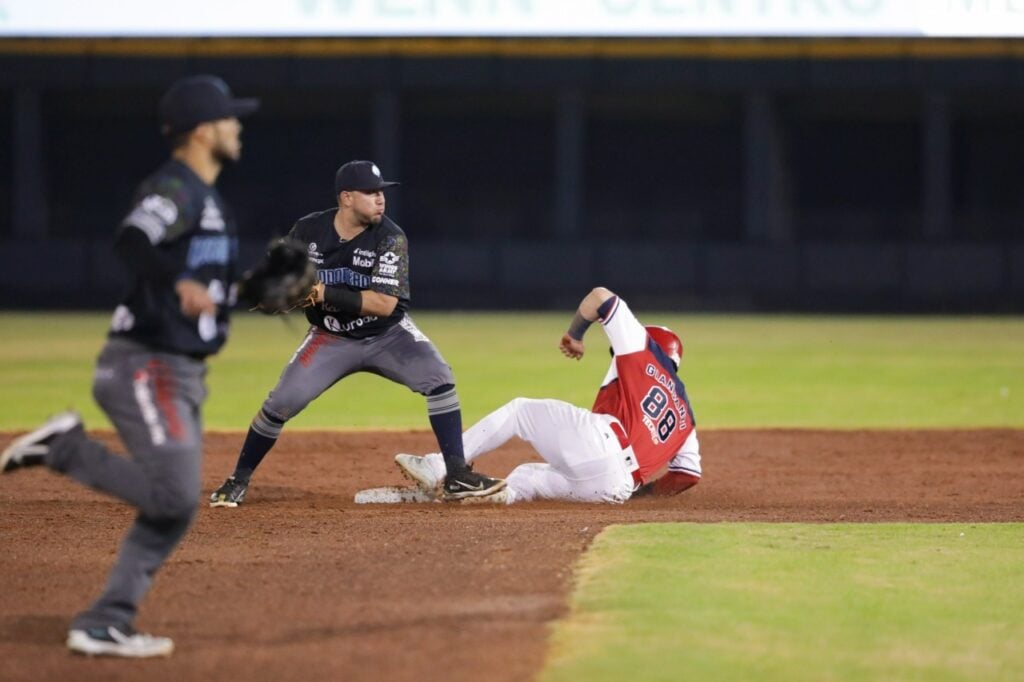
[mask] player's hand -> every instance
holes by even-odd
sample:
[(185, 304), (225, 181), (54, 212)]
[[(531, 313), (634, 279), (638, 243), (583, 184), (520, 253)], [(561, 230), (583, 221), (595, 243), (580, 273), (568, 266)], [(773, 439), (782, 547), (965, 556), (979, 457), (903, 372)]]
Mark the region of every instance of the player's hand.
[(574, 339), (567, 333), (563, 335), (559, 345), (560, 351), (568, 358), (578, 360), (583, 357), (585, 351), (584, 342)]
[(324, 302), (325, 285), (323, 282), (317, 282), (314, 286), (311, 292), (311, 298), (314, 305), (321, 304)]
[(206, 286), (198, 281), (190, 279), (182, 279), (175, 284), (175, 290), (180, 300), (180, 308), (182, 313), (189, 318), (197, 318), (203, 314), (216, 315), (216, 305), (210, 296)]

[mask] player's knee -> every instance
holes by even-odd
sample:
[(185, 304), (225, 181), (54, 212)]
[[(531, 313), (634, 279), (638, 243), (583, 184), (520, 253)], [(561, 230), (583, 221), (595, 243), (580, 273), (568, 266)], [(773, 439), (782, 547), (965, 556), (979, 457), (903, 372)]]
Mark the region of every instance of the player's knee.
[(535, 398), (517, 397), (507, 404), (510, 408), (518, 412), (519, 411), (541, 404), (544, 400)]
[(262, 419), (282, 425), (302, 412), (316, 396), (311, 396), (297, 390), (282, 390), (275, 388), (261, 406), (255, 419)]
[(188, 519), (196, 512), (201, 496), (201, 487), (197, 476), (193, 481), (193, 476), (178, 476), (165, 478), (154, 483), (149, 502), (142, 511), (146, 516), (156, 519)]
[(156, 519), (188, 519), (196, 512), (200, 497), (200, 490), (197, 485), (187, 491), (184, 487), (172, 486), (164, 486), (155, 491), (147, 508), (142, 510), (146, 516)]
[(525, 398), (521, 397), (517, 397), (506, 403), (505, 408), (510, 410), (514, 412), (518, 412), (520, 410), (528, 403), (530, 399)]

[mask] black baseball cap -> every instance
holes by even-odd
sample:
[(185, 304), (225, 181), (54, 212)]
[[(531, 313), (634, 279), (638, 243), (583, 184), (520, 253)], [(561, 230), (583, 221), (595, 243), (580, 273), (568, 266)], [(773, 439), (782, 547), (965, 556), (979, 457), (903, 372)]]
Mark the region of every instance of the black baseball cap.
[(161, 98), (159, 105), (159, 115), (161, 130), (164, 135), (171, 135), (188, 131), (205, 122), (235, 117), (239, 117), (255, 112), (259, 107), (260, 101), (254, 98), (240, 99), (234, 98), (229, 87), (221, 78), (211, 75), (198, 75), (183, 78), (174, 83)]
[(377, 190), (401, 184), (397, 182), (383, 180), (380, 169), (372, 161), (355, 160), (344, 164), (337, 170), (335, 178), (335, 196), (343, 191), (368, 191)]

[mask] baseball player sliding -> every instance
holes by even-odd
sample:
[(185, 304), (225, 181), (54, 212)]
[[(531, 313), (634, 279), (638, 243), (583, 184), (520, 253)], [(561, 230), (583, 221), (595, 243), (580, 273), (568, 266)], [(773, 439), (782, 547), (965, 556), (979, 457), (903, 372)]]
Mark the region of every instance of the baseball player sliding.
[(251, 424), (233, 473), (210, 497), (210, 507), (237, 507), (245, 497), (253, 473), (276, 442), (288, 420), (300, 413), (313, 399), (345, 377), (357, 372), (368, 372), (382, 376), (425, 396), (430, 424), (436, 436), (447, 475), (440, 484), (441, 494), (448, 500), (490, 495), (504, 488), (506, 482), (476, 473), (467, 466), (463, 453), (461, 409), (452, 371), (432, 342), (419, 330), (407, 312), (410, 297), (408, 244), (404, 231), (386, 215), (384, 189), (399, 183), (384, 180), (378, 167), (373, 162), (355, 160), (340, 166), (335, 177), (336, 207), (300, 218), (287, 236), (307, 248), (309, 260), (316, 265), (319, 280), (305, 313), (311, 326)]
[[(529, 442), (546, 462), (521, 464), (508, 475), (506, 488), (488, 497), (465, 501), (509, 504), (538, 499), (555, 499), (588, 502), (622, 503), (639, 494), (673, 495), (694, 486), (701, 478), (701, 460), (695, 422), (683, 382), (677, 374), (683, 348), (678, 336), (667, 328), (641, 325), (622, 298), (600, 286), (584, 297), (569, 328), (560, 341), (560, 349), (568, 358), (579, 359), (584, 355), (583, 335), (594, 321), (600, 321), (610, 341), (614, 358), (590, 411), (558, 400), (516, 398), (466, 430), (463, 439), (467, 462), (497, 448), (514, 436)], [(444, 459), (436, 453), (423, 456), (397, 454), (396, 462), (403, 474), (425, 491), (436, 495), (445, 474)]]

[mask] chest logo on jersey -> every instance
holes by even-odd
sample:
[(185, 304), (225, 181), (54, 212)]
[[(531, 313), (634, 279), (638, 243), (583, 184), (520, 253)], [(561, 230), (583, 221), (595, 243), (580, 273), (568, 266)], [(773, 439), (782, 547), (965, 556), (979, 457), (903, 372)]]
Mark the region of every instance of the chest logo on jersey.
[(201, 237), (197, 236), (190, 241), (186, 264), (189, 270), (197, 270), (207, 265), (224, 266), (230, 261), (232, 251), (230, 238), (226, 236), (215, 236)]
[(378, 319), (376, 316), (366, 316), (358, 318), (347, 323), (343, 324), (336, 318), (332, 316), (325, 316), (324, 321), (324, 326), (329, 330), (336, 333), (344, 333), (353, 331), (365, 325)]
[(353, 252), (352, 265), (358, 267), (364, 267), (369, 268), (373, 267), (376, 256), (376, 252), (369, 250), (360, 248), (356, 248)]
[(318, 271), (319, 279), (326, 285), (347, 285), (362, 289), (368, 289), (371, 281), (368, 275), (356, 272), (348, 268), (332, 268), (330, 269), (323, 269)]
[(200, 228), (205, 230), (218, 231), (224, 231), (226, 226), (222, 213), (212, 197), (207, 196), (205, 200), (200, 220)]
[(318, 246), (316, 242), (312, 242), (308, 244), (308, 257), (310, 261), (316, 264), (323, 264), (323, 254), (318, 251)]

